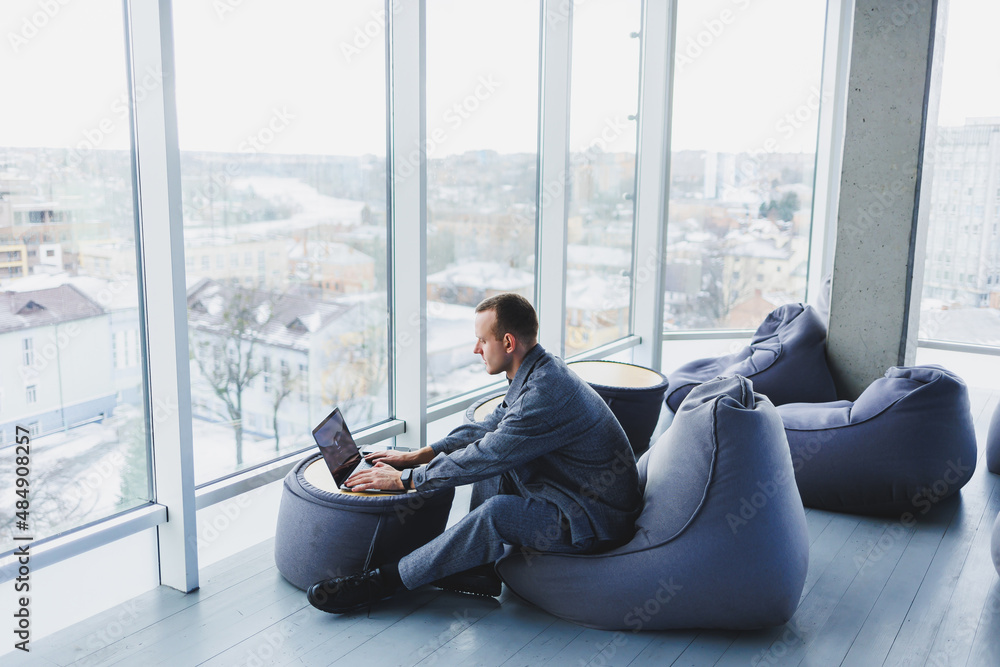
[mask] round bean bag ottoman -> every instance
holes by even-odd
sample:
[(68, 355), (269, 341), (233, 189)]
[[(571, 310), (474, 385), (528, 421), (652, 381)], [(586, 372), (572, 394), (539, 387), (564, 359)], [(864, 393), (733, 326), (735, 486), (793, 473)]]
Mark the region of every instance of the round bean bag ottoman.
[(897, 516), (906, 512), (927, 513), (935, 503), (959, 491), (971, 478), (977, 461), (977, 446), (967, 387), (959, 377), (939, 366), (890, 367), (884, 377), (875, 381), (854, 401), (837, 401), (817, 404), (795, 403), (777, 407), (787, 434), (798, 489), (806, 506), (834, 511)]
[(996, 474), (1000, 474), (1000, 402), (993, 413), (989, 427), (986, 448), (986, 461), (988, 470), (992, 473)]
[(453, 487), (425, 492), (411, 491), (405, 494), (379, 494), (341, 491), (336, 485), (320, 453), (315, 453), (301, 462), (286, 475), (279, 510), (275, 542), (275, 561), (278, 571), (291, 583), (302, 590), (321, 580), (361, 572), (368, 563), (373, 567), (399, 558), (441, 534), (445, 528), (454, 494)]
[(607, 403), (624, 430), (634, 453), (637, 458), (648, 449), (650, 440), (659, 418), (663, 400), (668, 384), (666, 376), (654, 370), (632, 364), (610, 361), (589, 360), (568, 363), (568, 367), (589, 384)]
[(991, 539), (992, 558), (996, 570), (1000, 575), (1000, 513), (994, 523)]
[(505, 392), (500, 394), (482, 399), (467, 408), (465, 415), (465, 419), (466, 423), (481, 422), (499, 406), (505, 397)]
[(744, 629), (780, 625), (792, 618), (801, 596), (809, 560), (809, 541), (804, 510), (796, 487), (784, 430), (774, 406), (762, 395), (754, 393), (750, 380), (738, 376), (712, 380), (693, 389), (669, 428), (637, 463), (644, 502), (632, 541), (613, 550), (595, 554), (553, 554), (510, 549), (498, 563), (497, 572), (515, 594), (555, 615), (592, 628), (633, 631), (691, 628)]
[(821, 402), (837, 400), (837, 395), (832, 376), (827, 365), (825, 352), (826, 324), (812, 306), (798, 303), (783, 305), (770, 313), (755, 333), (749, 346), (734, 354), (690, 361), (669, 374), (669, 390), (666, 400), (668, 407), (676, 412), (684, 397), (698, 384), (719, 376), (741, 375), (753, 381), (755, 392), (766, 394), (774, 405), (795, 402)]

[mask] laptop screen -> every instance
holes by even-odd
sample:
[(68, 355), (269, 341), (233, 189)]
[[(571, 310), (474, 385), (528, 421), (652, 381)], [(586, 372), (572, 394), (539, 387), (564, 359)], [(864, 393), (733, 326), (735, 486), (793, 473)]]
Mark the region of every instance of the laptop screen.
[(314, 438), (338, 487), (344, 483), (361, 459), (361, 454), (347, 427), (339, 408), (335, 408), (313, 431)]

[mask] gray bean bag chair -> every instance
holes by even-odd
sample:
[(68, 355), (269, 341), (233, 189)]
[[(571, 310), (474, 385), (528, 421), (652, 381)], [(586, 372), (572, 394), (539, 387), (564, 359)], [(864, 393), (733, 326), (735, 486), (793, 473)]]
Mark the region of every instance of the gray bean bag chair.
[(344, 492), (337, 489), (320, 453), (305, 459), (286, 475), (279, 509), (275, 543), (275, 566), (287, 581), (302, 589), (324, 579), (361, 572), (367, 564), (374, 566), (397, 559), (440, 535), (445, 528), (454, 494), (454, 488), (394, 495)]
[(682, 404), (670, 428), (638, 462), (644, 505), (631, 542), (606, 553), (578, 555), (531, 553), (514, 547), (497, 563), (497, 571), (515, 594), (555, 615), (586, 626), (611, 630), (657, 630), (681, 628), (716, 628), (739, 629), (781, 625), (790, 619), (798, 605), (808, 566), (808, 538), (804, 510), (796, 488), (783, 428), (774, 406), (743, 377), (727, 377), (697, 386)]
[(955, 493), (970, 480), (976, 466), (977, 446), (967, 388), (961, 378), (938, 366), (892, 367), (882, 377), (871, 384), (856, 401), (837, 401), (817, 404), (797, 403), (778, 406), (787, 436), (799, 491), (806, 506), (835, 511), (898, 516), (905, 512), (927, 513), (934, 504)]
[(813, 307), (798, 303), (784, 305), (771, 312), (757, 330), (749, 346), (738, 352), (720, 357), (700, 359), (686, 363), (668, 375), (669, 384), (666, 399), (668, 407), (675, 412), (684, 398), (696, 385), (719, 376), (741, 375), (753, 381), (755, 391), (765, 394), (775, 406), (791, 402), (820, 402), (836, 400), (836, 389), (826, 361), (825, 349), (826, 325)]
[(998, 404), (992, 416), (988, 432), (986, 451), (986, 461), (989, 472), (996, 474), (1000, 474), (1000, 404)]

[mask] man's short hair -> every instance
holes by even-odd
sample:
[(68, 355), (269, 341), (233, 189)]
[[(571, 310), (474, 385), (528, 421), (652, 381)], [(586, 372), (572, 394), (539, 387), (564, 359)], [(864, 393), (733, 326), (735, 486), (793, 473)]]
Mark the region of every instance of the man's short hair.
[(516, 339), (524, 343), (533, 343), (537, 341), (538, 321), (536, 313), (530, 302), (521, 295), (514, 293), (502, 293), (482, 300), (475, 309), (476, 313), (490, 310), (494, 311), (496, 318), (493, 330), (495, 338), (500, 341), (507, 332), (513, 334)]

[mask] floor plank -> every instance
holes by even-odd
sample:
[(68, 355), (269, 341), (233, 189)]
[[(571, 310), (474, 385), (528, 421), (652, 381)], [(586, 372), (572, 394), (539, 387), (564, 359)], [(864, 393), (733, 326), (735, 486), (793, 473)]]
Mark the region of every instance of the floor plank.
[(690, 631), (677, 631), (673, 632), (664, 632), (656, 633), (654, 638), (630, 664), (633, 667), (638, 667), (642, 665), (673, 665), (695, 639), (698, 633)]
[[(442, 592), (425, 588), (398, 596), (369, 610), (346, 615), (331, 615), (308, 607), (304, 609), (300, 628), (297, 632), (297, 641), (282, 651), (274, 664), (289, 665), (326, 666), (348, 654), (389, 629), (405, 623), (406, 619), (428, 607)], [(383, 646), (383, 652), (389, 654), (391, 643)]]
[(830, 617), (858, 574), (858, 562), (864, 562), (885, 530), (884, 522), (861, 516), (850, 537), (837, 552), (834, 558), (809, 592), (803, 599), (789, 624), (794, 630), (794, 640), (790, 643), (778, 638), (767, 650), (765, 658), (781, 657), (777, 664), (797, 664), (811, 643), (817, 640), (821, 629)]
[(489, 613), (448, 641), (418, 664), (423, 665), (437, 664), (455, 666), (467, 665), (488, 666), (498, 666), (510, 659), (518, 649), (537, 637), (556, 621), (555, 617), (510, 596), (502, 601), (501, 607)]
[[(402, 664), (414, 666), (490, 612), (498, 608), (500, 604), (497, 600), (441, 592), (432, 602), (420, 608), (420, 613), (411, 613), (405, 618), (405, 622), (399, 622), (362, 642), (358, 646), (339, 657), (326, 663), (330, 665), (364, 665), (368, 667), (377, 667)], [(391, 651), (384, 650), (389, 646), (393, 647)]]
[(990, 591), (977, 627), (976, 635), (971, 648), (968, 664), (973, 665), (1000, 665), (1000, 644), (997, 640), (1000, 636), (1000, 580), (993, 580)]
[(517, 651), (507, 660), (501, 663), (504, 667), (533, 667), (550, 663), (554, 656), (573, 641), (585, 628), (560, 619), (551, 624)]
[(884, 531), (872, 547), (867, 557), (863, 560), (855, 558), (858, 573), (833, 611), (806, 650), (802, 660), (806, 664), (841, 664), (852, 646), (915, 533), (916, 526), (896, 521), (886, 522)]
[(808, 598), (813, 588), (842, 551), (858, 527), (859, 518), (815, 510), (807, 515), (807, 524), (822, 518), (825, 526), (810, 548), (810, 560), (798, 610), (789, 623), (779, 627), (746, 633), (725, 652), (717, 664), (721, 666), (743, 666), (757, 660), (770, 661), (784, 658), (792, 645), (802, 642), (802, 631), (800, 624), (805, 613), (802, 601)]
[(993, 522), (1000, 508), (1000, 485), (994, 485), (992, 494), (980, 521), (967, 558), (952, 593), (951, 599), (929, 654), (930, 660), (942, 661), (946, 664), (964, 664), (967, 659), (991, 585), (996, 580), (996, 572), (991, 570), (990, 539)]
[[(908, 612), (945, 533), (956, 517), (959, 503), (953, 502), (935, 509), (933, 515), (927, 517), (916, 525), (905, 550), (869, 614), (865, 617), (863, 625), (846, 655), (843, 664), (860, 666), (882, 663), (889, 652), (898, 630)], [(900, 526), (909, 522), (906, 518)]]
[(996, 477), (979, 468), (968, 486), (962, 492), (956, 518), (946, 532), (916, 595), (885, 660), (885, 664), (921, 664), (929, 654), (951, 600), (953, 591), (961, 575), (986, 508), (988, 498), (995, 484)]

